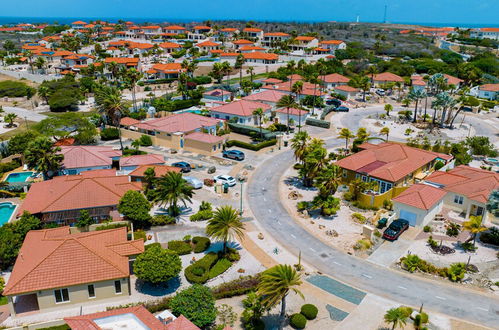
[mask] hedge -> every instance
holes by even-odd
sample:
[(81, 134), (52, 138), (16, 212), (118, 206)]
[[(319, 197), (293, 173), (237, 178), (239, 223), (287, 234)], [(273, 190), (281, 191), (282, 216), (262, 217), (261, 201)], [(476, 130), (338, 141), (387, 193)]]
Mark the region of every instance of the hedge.
[(306, 304), (301, 307), (301, 314), (307, 318), (308, 320), (312, 320), (316, 318), (318, 313), (318, 309), (315, 305), (311, 304)]
[(272, 140), (265, 141), (258, 144), (252, 144), (245, 142), (237, 140), (231, 140), (227, 141), (226, 146), (226, 147), (230, 148), (230, 147), (234, 146), (254, 151), (258, 151), (266, 147), (272, 146), (277, 144), (277, 140), (276, 139), (272, 139)]
[(310, 126), (314, 126), (324, 128), (330, 129), (330, 123), (331, 122), (322, 120), (311, 118), (307, 118), (305, 124)]
[(114, 140), (119, 138), (119, 132), (117, 128), (112, 127), (108, 127), (101, 130), (100, 135), (102, 140), (106, 141), (110, 140)]
[(142, 82), (145, 84), (152, 84), (150, 85), (158, 84), (171, 83), (175, 81), (176, 81), (176, 79), (170, 78), (169, 79), (165, 79), (147, 80)]
[(194, 221), (192, 222), (199, 221), (208, 220), (212, 218), (213, 216), (213, 211), (211, 210), (201, 210), (203, 211), (198, 211), (198, 212), (190, 216), (190, 221)]
[(173, 240), (168, 242), (168, 249), (175, 251), (178, 255), (183, 255), (188, 254), (192, 252), (192, 248), (190, 244), (186, 242), (177, 240)]
[(123, 227), (127, 227), (127, 224), (123, 223), (120, 223), (116, 224), (109, 224), (98, 226), (94, 229), (97, 231), (105, 230), (110, 229), (114, 229)]
[(254, 275), (246, 276), (242, 276), (239, 278), (219, 285), (212, 288), (212, 291), (216, 299), (230, 298), (230, 297), (243, 295), (256, 290), (256, 288), (260, 282), (260, 274), (256, 274)]
[(8, 80), (0, 82), (0, 97), (16, 97), (33, 96), (36, 92), (36, 90), (30, 87), (26, 84), (22, 82)]
[(220, 258), (215, 264), (209, 271), (208, 273), (208, 277), (209, 279), (214, 278), (219, 275), (223, 273), (232, 266), (232, 262), (229, 260), (225, 258)]
[(212, 82), (212, 80), (210, 76), (199, 76), (197, 77), (191, 78), (189, 81), (193, 82), (199, 85), (208, 84)]
[(155, 215), (151, 218), (150, 223), (153, 226), (160, 226), (164, 225), (175, 224), (176, 223), (176, 219), (173, 217), (169, 215), (158, 214), (160, 215)]
[(293, 327), (297, 329), (303, 329), (305, 328), (307, 323), (307, 320), (302, 314), (298, 313), (294, 313), (290, 318), (290, 325)]
[(202, 258), (186, 268), (184, 272), (187, 280), (191, 283), (195, 283), (202, 284), (209, 280), (209, 271), (213, 265), (217, 262), (218, 256), (216, 253), (210, 252)]
[(194, 253), (200, 253), (205, 251), (210, 247), (211, 243), (210, 239), (206, 237), (196, 236), (194, 238), (193, 236), (192, 242), (194, 245), (194, 250), (193, 248)]
[[(236, 133), (252, 137), (255, 136), (259, 136), (260, 134), (260, 129), (257, 127), (250, 126), (234, 123), (228, 122), (228, 127), (229, 125), (230, 130)], [(264, 139), (266, 140), (275, 139), (277, 133), (264, 129), (262, 129), (262, 134)]]

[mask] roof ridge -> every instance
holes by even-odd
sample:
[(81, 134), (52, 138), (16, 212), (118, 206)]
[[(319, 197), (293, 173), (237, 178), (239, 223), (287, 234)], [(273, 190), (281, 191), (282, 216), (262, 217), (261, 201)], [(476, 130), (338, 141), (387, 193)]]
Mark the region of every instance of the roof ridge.
[[(87, 245), (78, 239), (75, 240), (96, 256), (103, 260), (112, 266), (116, 269), (121, 273), (123, 273), (123, 272), (119, 267), (119, 266), (115, 264), (112, 260), (108, 260), (107, 257), (107, 256), (100, 255), (87, 246)], [(113, 250), (112, 250), (114, 253), (119, 255), (121, 254), (119, 254)], [(104, 245), (105, 248), (109, 247), (106, 245)], [(125, 227), (120, 227), (122, 228), (117, 228), (115, 229), (120, 229)]]
[[(45, 211), (47, 209), (62, 198), (66, 193), (72, 190), (81, 183), (81, 181), (72, 185), (72, 187), (59, 195), (56, 199), (53, 200), (40, 211), (41, 214), (41, 211)], [(77, 180), (67, 180), (67, 178), (65, 178), (63, 182), (73, 182)], [(41, 182), (45, 182), (47, 181), (43, 181)]]

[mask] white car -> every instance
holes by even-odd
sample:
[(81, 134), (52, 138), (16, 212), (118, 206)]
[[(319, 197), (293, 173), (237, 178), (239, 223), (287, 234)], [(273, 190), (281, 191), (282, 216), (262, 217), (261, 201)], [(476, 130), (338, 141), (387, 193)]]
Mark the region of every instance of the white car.
[(185, 179), (189, 185), (190, 185), (195, 189), (201, 189), (203, 186), (203, 182), (200, 180), (194, 177), (188, 176), (184, 176), (183, 179)]
[(215, 182), (220, 182), (223, 184), (228, 184), (229, 187), (232, 187), (236, 185), (236, 181), (232, 176), (226, 175), (218, 175), (213, 178)]

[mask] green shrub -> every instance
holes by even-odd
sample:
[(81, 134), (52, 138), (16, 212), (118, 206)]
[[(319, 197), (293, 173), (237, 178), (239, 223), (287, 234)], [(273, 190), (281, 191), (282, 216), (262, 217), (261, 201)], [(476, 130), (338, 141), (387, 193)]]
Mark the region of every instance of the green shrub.
[(152, 140), (150, 136), (148, 135), (142, 135), (139, 140), (140, 145), (145, 147), (152, 146)]
[(161, 226), (165, 225), (174, 224), (176, 223), (176, 219), (173, 217), (169, 215), (165, 215), (161, 214), (159, 215), (154, 215), (150, 221), (150, 224), (153, 226)]
[(208, 278), (210, 279), (214, 278), (223, 273), (232, 266), (232, 262), (229, 260), (225, 258), (220, 258), (215, 264), (209, 271), (208, 274)]
[(305, 328), (307, 323), (307, 319), (302, 314), (296, 313), (290, 316), (290, 325), (295, 328), (298, 329), (303, 329)]
[(330, 123), (331, 122), (318, 119), (310, 118), (311, 117), (307, 118), (305, 124), (310, 126), (314, 126), (318, 127), (330, 129)]
[(127, 227), (127, 224), (125, 223), (119, 223), (115, 224), (111, 223), (112, 224), (106, 224), (99, 226), (96, 227), (95, 230), (98, 231), (112, 229), (123, 227)]
[(210, 76), (198, 76), (190, 79), (191, 82), (193, 82), (198, 85), (209, 84), (213, 81), (212, 80)]
[(461, 227), (460, 225), (456, 223), (450, 222), (446, 230), (446, 235), (449, 236), (454, 237), (458, 235)]
[(464, 242), (460, 244), (461, 248), (463, 248), (464, 251), (469, 252), (475, 252), (477, 248), (476, 247), (472, 242)]
[(498, 246), (499, 244), (499, 229), (496, 227), (490, 227), (488, 231), (484, 232), (480, 235), (479, 239), (484, 243), (490, 244)]
[(193, 236), (192, 242), (194, 245), (194, 250), (193, 248), (194, 253), (200, 253), (205, 251), (210, 247), (211, 243), (210, 239), (207, 237), (195, 236), (194, 238)]
[[(216, 263), (218, 259), (218, 255), (216, 253), (210, 252), (202, 258), (197, 261), (191, 265), (185, 268), (185, 271), (184, 271), (186, 279), (191, 283), (197, 283), (201, 284), (206, 282), (209, 278), (208, 273), (212, 266)], [(194, 269), (202, 269), (204, 273), (200, 274), (199, 270)]]
[(450, 280), (454, 282), (460, 281), (464, 278), (466, 271), (466, 264), (464, 263), (453, 263), (455, 264), (451, 264), (447, 272), (447, 274)]
[(50, 96), (49, 101), (50, 110), (53, 112), (57, 112), (72, 111), (76, 110), (79, 100), (75, 95), (75, 91), (72, 89), (61, 89), (56, 91)]
[(352, 217), (354, 221), (359, 223), (361, 224), (365, 224), (367, 220), (365, 216), (359, 213), (356, 212), (352, 214)]
[[(255, 127), (229, 122), (228, 125), (231, 131), (237, 133), (248, 136), (252, 137), (252, 134), (255, 134), (255, 136), (260, 136), (260, 131), (259, 127)], [(275, 139), (276, 133), (270, 131), (265, 129), (262, 129), (262, 134), (264, 139), (267, 140)]]
[(438, 242), (436, 240), (435, 241), (431, 235), (430, 235), (427, 241), (428, 245), (433, 248), (436, 248), (438, 246)]
[(213, 293), (216, 299), (230, 298), (230, 297), (243, 295), (256, 290), (256, 288), (260, 282), (260, 274), (256, 274), (251, 276), (243, 276), (237, 279), (224, 283), (212, 288)]
[(277, 140), (273, 139), (272, 140), (268, 140), (260, 143), (258, 144), (251, 144), (246, 142), (235, 140), (231, 140), (227, 141), (226, 146), (226, 147), (231, 148), (229, 147), (235, 146), (246, 149), (254, 151), (258, 151), (266, 147), (276, 145), (277, 141)]
[(423, 229), (423, 231), (427, 233), (427, 232), (431, 232), (432, 230), (431, 226), (427, 225), (425, 225)]
[(111, 140), (115, 140), (119, 138), (119, 130), (116, 128), (112, 127), (108, 127), (101, 130), (100, 135), (102, 140), (106, 141)]
[(190, 221), (199, 221), (208, 220), (212, 218), (213, 216), (213, 211), (211, 210), (201, 210), (196, 213), (190, 216)]
[(26, 84), (22, 82), (7, 80), (0, 82), (0, 97), (22, 97), (27, 96), (31, 97), (36, 93), (35, 89), (31, 88)]
[(182, 255), (188, 254), (192, 252), (192, 248), (190, 244), (183, 241), (173, 240), (168, 242), (168, 249), (175, 251), (177, 254)]
[(406, 306), (401, 306), (397, 308), (399, 309), (397, 310), (401, 311), (404, 316), (408, 318), (410, 317), (413, 311), (414, 310), (410, 307)]
[(318, 313), (318, 309), (315, 305), (311, 304), (306, 304), (301, 307), (301, 314), (307, 318), (308, 320), (312, 320), (316, 318)]
[(404, 264), (405, 269), (412, 273), (413, 272), (417, 270), (420, 265), (421, 261), (421, 260), (417, 255), (413, 254), (411, 254), (401, 259), (403, 266)]
[(236, 249), (232, 248), (228, 248), (227, 251), (227, 252), (225, 255), (226, 258), (233, 262), (235, 261), (239, 261), (240, 259), (240, 255), (238, 251)]
[(134, 236), (133, 234), (135, 240), (143, 239), (143, 241), (144, 241), (148, 240), (146, 238), (146, 232), (142, 230), (138, 230), (134, 232)]
[(445, 165), (444, 162), (440, 161), (437, 161), (434, 166), (435, 171), (437, 171), (441, 169)]
[(145, 250), (152, 248), (161, 248), (161, 244), (157, 242), (155, 243), (148, 244), (144, 246)]
[(312, 206), (311, 202), (305, 201), (301, 201), (297, 203), (297, 209), (298, 211), (302, 211), (310, 209)]

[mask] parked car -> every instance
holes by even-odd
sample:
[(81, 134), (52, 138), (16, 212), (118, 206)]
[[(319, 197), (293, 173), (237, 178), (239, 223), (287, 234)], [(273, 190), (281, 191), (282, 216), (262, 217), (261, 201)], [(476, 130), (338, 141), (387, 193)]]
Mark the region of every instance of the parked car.
[(332, 105), (336, 107), (337, 107), (341, 106), (342, 102), (341, 100), (337, 99), (330, 99), (326, 100), (326, 102), (327, 105)]
[(340, 106), (336, 107), (333, 111), (338, 112), (349, 112), (349, 108), (344, 106)]
[(380, 96), (385, 96), (386, 93), (384, 89), (377, 89), (376, 91), (376, 95), (377, 94)]
[(229, 187), (235, 186), (236, 185), (236, 181), (232, 176), (226, 175), (218, 175), (213, 178), (215, 182), (220, 182), (223, 184), (228, 184)]
[(187, 176), (182, 177), (187, 181), (187, 183), (193, 187), (195, 189), (201, 189), (203, 186), (203, 182), (195, 177)]
[(223, 152), (223, 156), (224, 158), (228, 158), (236, 160), (241, 161), (245, 159), (245, 155), (242, 151), (236, 150), (224, 150)]
[(384, 232), (383, 234), (383, 238), (387, 240), (392, 241), (396, 240), (404, 231), (408, 229), (409, 225), (409, 221), (402, 219), (397, 219), (392, 222)]
[(191, 167), (189, 163), (182, 161), (181, 162), (177, 162), (172, 164), (172, 166), (180, 168), (182, 173), (186, 173), (191, 171)]

